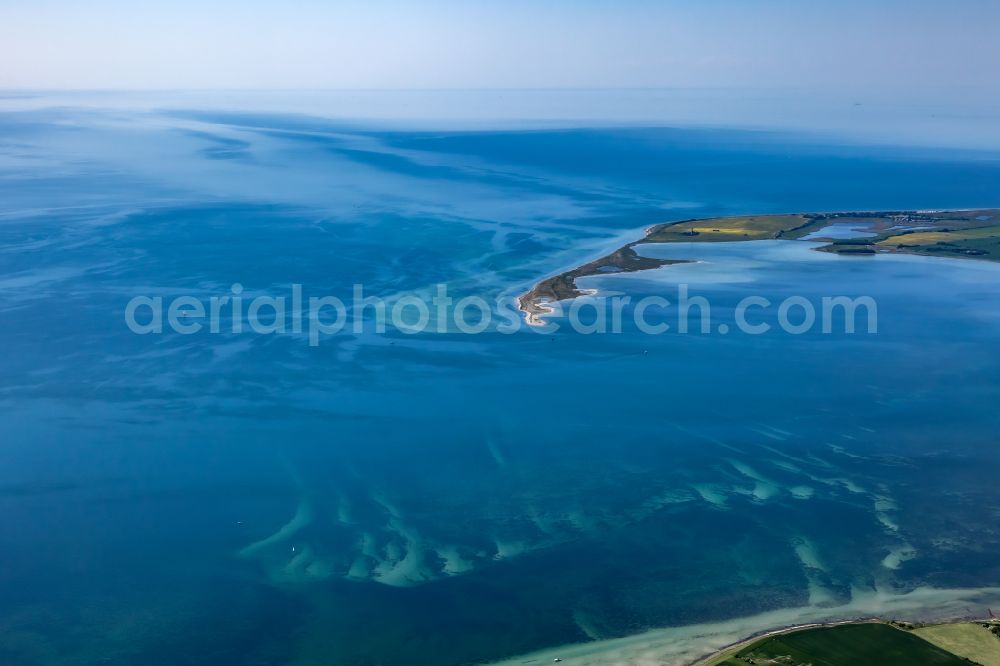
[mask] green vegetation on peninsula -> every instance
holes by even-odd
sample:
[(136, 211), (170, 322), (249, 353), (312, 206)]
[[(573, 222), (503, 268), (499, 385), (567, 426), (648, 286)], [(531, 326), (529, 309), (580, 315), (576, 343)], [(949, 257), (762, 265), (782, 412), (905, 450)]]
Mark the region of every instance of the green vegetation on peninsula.
[(983, 666), (995, 666), (1000, 663), (1000, 638), (995, 634), (1000, 625), (993, 621), (921, 625), (899, 622), (865, 621), (825, 626), (809, 627), (776, 632), (740, 643), (698, 663), (698, 666), (744, 666), (748, 664), (781, 664), (787, 666), (940, 666), (979, 664)]
[[(584, 295), (575, 283), (578, 278), (605, 274), (634, 272), (684, 262), (676, 260), (642, 257), (635, 249), (638, 245), (658, 243), (725, 242), (775, 239), (825, 242), (818, 250), (845, 256), (869, 256), (881, 253), (896, 253), (992, 260), (1000, 262), (1000, 208), (952, 211), (905, 211), (818, 213), (761, 215), (698, 219), (660, 224), (647, 229), (644, 237), (623, 246), (609, 254), (539, 282), (517, 299), (530, 324), (538, 323), (540, 317), (551, 311), (547, 304)], [(833, 226), (858, 232), (856, 237), (844, 238), (833, 232), (824, 235), (824, 230)]]

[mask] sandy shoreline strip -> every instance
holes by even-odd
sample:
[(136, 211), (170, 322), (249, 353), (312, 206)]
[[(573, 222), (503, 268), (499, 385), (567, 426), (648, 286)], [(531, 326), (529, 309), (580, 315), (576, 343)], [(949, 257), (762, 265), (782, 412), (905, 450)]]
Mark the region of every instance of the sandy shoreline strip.
[(987, 607), (1000, 605), (1000, 587), (987, 588), (947, 589), (921, 587), (906, 593), (895, 593), (871, 590), (856, 590), (850, 602), (839, 606), (826, 607), (810, 606), (774, 610), (750, 616), (722, 621), (653, 630), (627, 637), (573, 644), (542, 650), (497, 662), (504, 666), (550, 663), (558, 657), (565, 666), (688, 666), (701, 663), (723, 651), (771, 633), (783, 633), (799, 628), (848, 621), (863, 621), (875, 618), (914, 621), (938, 621), (985, 616)]

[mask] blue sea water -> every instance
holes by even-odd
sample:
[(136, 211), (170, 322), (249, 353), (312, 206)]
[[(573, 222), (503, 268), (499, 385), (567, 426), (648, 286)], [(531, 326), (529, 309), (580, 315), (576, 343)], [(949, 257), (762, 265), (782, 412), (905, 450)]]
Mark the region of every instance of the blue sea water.
[(585, 286), (632, 296), (675, 295), (680, 284), (711, 300), (713, 315), (727, 322), (741, 297), (871, 296), (879, 303), (877, 334), (693, 333), (584, 335), (563, 327), (552, 333), (339, 333), (312, 347), (304, 334), (211, 333), (135, 335), (125, 326), (124, 307), (133, 296), (225, 295), (239, 282), (246, 295), (287, 295), (295, 283), (308, 294), (348, 296), (359, 282), (369, 294), (429, 293), (440, 282), (459, 295), (516, 295), (544, 276), (588, 261), (659, 222), (748, 212), (1000, 207), (1000, 152), (881, 143), (830, 133), (621, 122), (449, 125), (445, 108), (432, 126), (219, 105), (17, 99), (0, 116), (0, 664), (465, 664), (499, 659), (547, 647), (805, 605), (835, 606), (862, 592), (1000, 586), (998, 487), (1000, 266), (980, 261), (898, 256), (840, 258), (792, 241), (643, 247), (649, 256), (692, 260), (652, 272), (587, 278)]

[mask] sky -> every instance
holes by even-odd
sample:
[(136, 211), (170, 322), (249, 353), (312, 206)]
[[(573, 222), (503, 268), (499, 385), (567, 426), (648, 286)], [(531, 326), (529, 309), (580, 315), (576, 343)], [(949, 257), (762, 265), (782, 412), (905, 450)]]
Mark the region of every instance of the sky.
[(1000, 87), (1000, 3), (996, 0), (496, 0), (356, 1), (175, 0), (171, 2), (107, 0), (0, 0), (0, 89), (166, 89), (485, 88), (822, 87), (857, 91), (956, 88), (993, 91)]

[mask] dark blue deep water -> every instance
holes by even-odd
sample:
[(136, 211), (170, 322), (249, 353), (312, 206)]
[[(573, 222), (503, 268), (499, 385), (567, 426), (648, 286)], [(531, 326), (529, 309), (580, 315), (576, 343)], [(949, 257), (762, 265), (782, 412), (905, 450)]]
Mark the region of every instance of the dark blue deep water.
[(651, 255), (700, 260), (639, 275), (602, 277), (586, 285), (633, 295), (673, 294), (684, 282), (726, 321), (742, 296), (870, 296), (878, 300), (878, 334), (642, 334), (627, 324), (620, 334), (586, 335), (572, 331), (464, 334), (344, 331), (310, 347), (305, 334), (218, 333), (134, 335), (125, 325), (124, 306), (135, 295), (211, 297), (240, 282), (246, 295), (287, 295), (296, 283), (309, 295), (350, 296), (354, 284), (385, 298), (446, 285), (454, 295), (516, 295), (545, 275), (585, 262), (656, 222), (747, 212), (1000, 207), (1000, 153), (985, 151), (897, 147), (772, 131), (630, 127), (430, 130), (269, 113), (44, 107), (0, 113), (0, 663), (21, 666), (57, 664), (469, 664), (561, 645), (805, 606), (837, 609), (868, 595), (1000, 586), (1000, 354), (1000, 266), (977, 261), (907, 257), (843, 258), (788, 241), (649, 249)]

